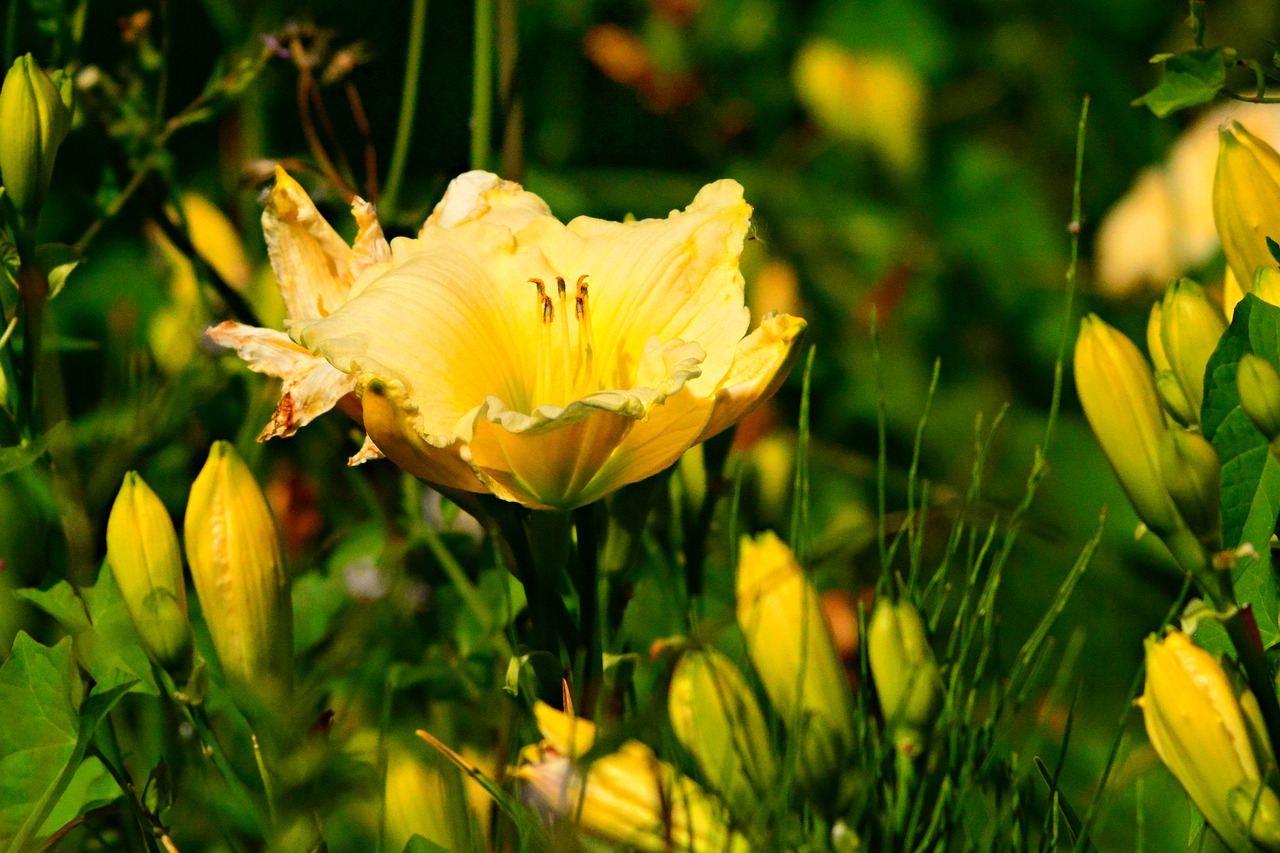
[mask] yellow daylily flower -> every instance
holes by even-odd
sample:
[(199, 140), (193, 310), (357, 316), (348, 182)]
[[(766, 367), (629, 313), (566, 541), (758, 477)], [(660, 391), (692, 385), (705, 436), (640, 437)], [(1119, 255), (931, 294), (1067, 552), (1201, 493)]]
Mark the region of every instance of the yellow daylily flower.
[[(739, 259), (751, 212), (737, 183), (725, 180), (706, 186), (687, 209), (665, 218), (622, 223), (582, 217), (562, 224), (539, 197), (489, 173), (469, 172), (454, 180), (415, 240), (402, 238), (377, 255), (340, 243), (322, 252), (316, 233), (332, 234), (318, 217), (271, 236), (272, 218), (284, 221), (283, 204), (273, 198), (265, 218), (277, 273), (286, 292), (316, 294), (306, 313), (290, 303), (289, 354), (311, 366), (321, 356), (342, 379), (323, 374), (326, 410), (351, 389), (360, 394), (363, 425), (378, 450), (407, 471), (440, 486), (487, 493), (534, 508), (573, 509), (667, 468), (689, 447), (729, 427), (774, 392), (793, 363), (804, 320), (772, 314), (749, 336)], [(253, 349), (256, 339), (246, 341), (240, 352), (258, 370), (268, 363)], [(283, 251), (284, 236), (311, 251)], [(300, 198), (291, 206), (310, 215), (315, 208)]]
[[(390, 250), (370, 204), (356, 197), (351, 207), (359, 229), (353, 246), (349, 246), (323, 218), (303, 188), (281, 168), (277, 167), (275, 184), (270, 193), (262, 220), (270, 260), (287, 308), (287, 324), (308, 322), (328, 315), (346, 301), (356, 278), (367, 268), (390, 257)], [(355, 390), (356, 377), (335, 369), (325, 358), (303, 347), (284, 332), (227, 321), (209, 330), (208, 337), (219, 345), (235, 349), (251, 370), (284, 379), (280, 403), (258, 440), (287, 436), (333, 407)], [(361, 455), (377, 455), (367, 446)]]

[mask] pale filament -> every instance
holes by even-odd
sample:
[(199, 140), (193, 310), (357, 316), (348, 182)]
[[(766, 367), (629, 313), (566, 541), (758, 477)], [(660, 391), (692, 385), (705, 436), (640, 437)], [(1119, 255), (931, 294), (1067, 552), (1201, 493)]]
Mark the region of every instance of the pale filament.
[[(594, 343), (590, 314), (588, 275), (583, 275), (578, 278), (571, 298), (565, 278), (556, 276), (556, 296), (554, 300), (548, 293), (544, 280), (535, 278), (528, 280), (536, 286), (536, 308), (539, 327), (536, 375), (533, 384), (532, 407), (544, 404), (564, 406), (576, 399), (599, 390), (594, 358)], [(570, 314), (570, 299), (572, 299), (572, 324)], [(558, 313), (559, 323), (554, 322)]]

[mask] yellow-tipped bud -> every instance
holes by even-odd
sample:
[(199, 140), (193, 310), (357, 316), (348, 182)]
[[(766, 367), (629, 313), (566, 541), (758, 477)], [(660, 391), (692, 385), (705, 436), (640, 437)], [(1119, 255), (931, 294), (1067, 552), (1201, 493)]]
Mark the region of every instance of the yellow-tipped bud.
[(799, 776), (811, 787), (819, 786), (838, 770), (854, 743), (852, 698), (846, 678), (832, 643), (816, 593), (790, 551), (774, 534), (769, 531), (754, 539), (743, 537), (737, 579), (737, 619), (746, 639), (749, 655), (772, 703), (799, 744)]
[(182, 683), (192, 666), (192, 633), (187, 614), (187, 604), (178, 539), (171, 519), (162, 502), (137, 473), (132, 471), (126, 474), (110, 513), (107, 525), (107, 560), (130, 616), (149, 656)]
[[(1249, 819), (1254, 799), (1270, 808), (1269, 798), (1256, 798), (1262, 778), (1253, 745), (1258, 733), (1251, 728), (1231, 683), (1218, 661), (1208, 652), (1194, 645), (1186, 635), (1175, 631), (1158, 641), (1153, 637), (1146, 641), (1146, 675), (1144, 695), (1137, 702), (1141, 706), (1148, 737), (1160, 758), (1178, 780), (1207, 821), (1232, 851), (1253, 851)], [(1240, 803), (1242, 792), (1249, 797), (1250, 811), (1244, 810)], [(1256, 812), (1252, 829), (1268, 831), (1258, 820)]]
[(1160, 460), (1163, 481), (1177, 509), (1191, 531), (1211, 553), (1221, 550), (1222, 527), (1220, 506), (1221, 494), (1221, 465), (1216, 451), (1210, 442), (1198, 433), (1177, 429), (1167, 430), (1162, 440)]
[(767, 800), (777, 781), (778, 768), (768, 730), (754, 694), (732, 662), (712, 647), (688, 651), (677, 662), (670, 685), (668, 708), (673, 731), (682, 745), (695, 758), (705, 777), (736, 814), (747, 815)]
[(1127, 337), (1091, 313), (1082, 322), (1074, 353), (1074, 367), (1077, 390), (1085, 415), (1121, 485), (1144, 524), (1159, 535), (1172, 530), (1180, 524), (1177, 512), (1164, 486), (1159, 463), (1160, 442), (1166, 427), (1151, 372), (1138, 349)]
[(253, 475), (228, 442), (214, 442), (206, 463), (192, 486), (184, 523), (186, 553), (205, 620), (222, 669), (231, 683), (261, 698), (288, 688), (291, 678), (292, 617), (289, 582), (285, 572), (277, 529), (266, 499)]
[(1188, 279), (1172, 282), (1166, 291), (1161, 308), (1161, 329), (1160, 336), (1165, 356), (1195, 416), (1195, 423), (1199, 422), (1199, 413), (1204, 394), (1206, 365), (1226, 327), (1225, 316), (1200, 285)]
[(1272, 266), (1270, 267), (1258, 267), (1252, 285), (1251, 292), (1265, 302), (1280, 307), (1280, 267)]
[(1280, 435), (1280, 373), (1265, 359), (1250, 352), (1241, 357), (1237, 369), (1237, 391), (1241, 407), (1252, 422), (1270, 442)]
[(71, 127), (72, 109), (72, 81), (60, 72), (50, 78), (28, 54), (17, 58), (5, 77), (0, 94), (0, 178), (15, 207), (26, 217), (33, 220), (43, 203), (51, 178), (57, 151)]
[(1193, 407), (1172, 369), (1164, 347), (1161, 334), (1162, 324), (1162, 304), (1158, 302), (1152, 305), (1147, 328), (1147, 339), (1148, 349), (1155, 372), (1154, 376), (1158, 395), (1165, 408), (1176, 420), (1185, 425), (1197, 424), (1199, 420), (1198, 410)]
[(419, 835), (445, 850), (471, 850), (468, 814), (463, 786), (454, 767), (441, 765), (440, 761), (427, 759), (413, 746), (392, 742), (388, 750), (385, 791), (385, 816), (386, 836), (384, 850), (402, 852), (413, 835)]
[(1257, 268), (1277, 265), (1266, 244), (1267, 237), (1280, 241), (1280, 155), (1268, 144), (1247, 131), (1240, 123), (1233, 121), (1230, 127), (1222, 129), (1213, 192), (1214, 218), (1228, 263), (1237, 281), (1242, 284), (1252, 282)]
[(520, 764), (511, 774), (521, 781), (529, 797), (550, 817), (591, 839), (636, 850), (658, 853), (675, 850), (697, 853), (745, 853), (751, 849), (746, 839), (729, 828), (723, 804), (671, 766), (659, 760), (650, 748), (635, 740), (624, 742), (618, 750), (586, 764), (577, 760), (595, 745), (595, 726), (540, 703), (534, 708), (543, 740), (520, 750)]
[(896, 748), (907, 756), (916, 756), (924, 747), (924, 738), (941, 696), (940, 674), (922, 618), (914, 606), (904, 601), (896, 602), (881, 600), (875, 605), (868, 632), (868, 654), (871, 671), (884, 716)]

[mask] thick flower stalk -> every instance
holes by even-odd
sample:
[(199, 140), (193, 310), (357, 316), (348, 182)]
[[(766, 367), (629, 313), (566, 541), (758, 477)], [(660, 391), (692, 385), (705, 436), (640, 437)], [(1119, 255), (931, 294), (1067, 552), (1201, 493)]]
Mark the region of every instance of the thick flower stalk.
[(660, 761), (650, 748), (637, 741), (626, 741), (617, 751), (588, 762), (579, 761), (596, 743), (595, 725), (540, 703), (534, 708), (543, 741), (522, 748), (519, 764), (511, 774), (522, 782), (528, 802), (553, 821), (571, 823), (584, 837), (636, 850), (660, 853), (676, 850), (692, 853), (744, 853), (752, 848), (745, 839), (727, 826), (724, 805), (670, 765)]
[(287, 688), (291, 682), (292, 618), (289, 581), (285, 573), (278, 532), (269, 506), (251, 471), (226, 441), (213, 444), (207, 462), (193, 484), (185, 516), (184, 535), (188, 561), (205, 622), (224, 673), (234, 685), (265, 700)]
[(1146, 677), (1144, 694), (1139, 700), (1151, 745), (1225, 844), (1237, 853), (1280, 849), (1280, 798), (1264, 784), (1263, 769), (1271, 753), (1255, 697), (1247, 691), (1239, 697), (1220, 664), (1211, 654), (1193, 644), (1185, 634), (1175, 631), (1159, 641), (1150, 637), (1146, 644)]
[(264, 219), (273, 265), (290, 307), (287, 335), (225, 323), (211, 333), (215, 341), (236, 347), (253, 369), (286, 378), (281, 408), (263, 436), (286, 434), (345, 398), (372, 440), (353, 462), (381, 453), (409, 472), (442, 487), (493, 494), (532, 508), (571, 509), (668, 468), (691, 446), (728, 428), (774, 392), (793, 363), (804, 320), (771, 314), (749, 335), (739, 258), (752, 213), (735, 181), (719, 181), (704, 188), (686, 210), (661, 219), (621, 223), (581, 217), (564, 225), (539, 197), (485, 172), (471, 172), (456, 178), (416, 238), (384, 242), (366, 206), (355, 203), (362, 230), (353, 248), (340, 241), (294, 182), (280, 171)]

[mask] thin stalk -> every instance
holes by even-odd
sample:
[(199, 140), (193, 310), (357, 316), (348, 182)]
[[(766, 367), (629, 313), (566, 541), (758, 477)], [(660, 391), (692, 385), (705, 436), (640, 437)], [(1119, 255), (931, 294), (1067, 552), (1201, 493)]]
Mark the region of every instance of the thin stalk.
[(502, 116), (502, 173), (504, 177), (517, 182), (523, 179), (523, 102), (519, 92), (519, 57), (518, 0), (498, 0), (498, 26), (497, 30), (498, 49), (499, 82)]
[(251, 734), (252, 746), (255, 760), (264, 790), (270, 823), (273, 829), (278, 829), (278, 820), (274, 787), (270, 771), (266, 764), (257, 734)]
[(367, 200), (372, 203), (377, 201), (379, 194), (377, 162), (377, 154), (367, 113), (358, 89), (353, 81), (347, 80), (344, 87), (351, 113), (362, 141), (364, 177), (364, 183)]
[(421, 74), (423, 48), (427, 13), (427, 0), (413, 0), (404, 77), (401, 88), (401, 99), (391, 163), (381, 204), (389, 215), (394, 215), (411, 145)]
[(471, 126), (471, 150), (470, 163), (472, 169), (485, 169), (489, 163), (492, 126), (494, 46), (494, 15), (493, 0), (475, 0), (472, 109)]
[(580, 603), (579, 631), (583, 656), (582, 669), (582, 683), (577, 702), (581, 712), (591, 716), (594, 709), (595, 700), (603, 680), (603, 626), (599, 617), (599, 569), (595, 506), (589, 505), (575, 511), (573, 519), (577, 535), (577, 575), (576, 582)]
[[(465, 570), (445, 545), (437, 531), (424, 522), (417, 531), (462, 599), (464, 604), (473, 614), (487, 635), (490, 630), (492, 621), (488, 606), (481, 597), (475, 586), (467, 576)], [(505, 643), (505, 638), (500, 633), (497, 637)]]

